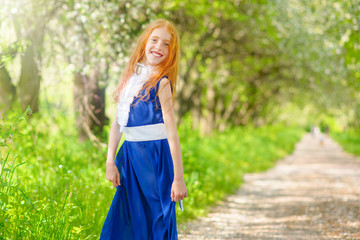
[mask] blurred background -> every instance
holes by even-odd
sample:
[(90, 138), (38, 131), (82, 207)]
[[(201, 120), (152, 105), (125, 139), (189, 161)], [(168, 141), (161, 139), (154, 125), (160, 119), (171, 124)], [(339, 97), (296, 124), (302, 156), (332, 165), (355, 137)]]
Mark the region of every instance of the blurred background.
[[(177, 214), (181, 223), (206, 212), (205, 206), (215, 203), (217, 198), (231, 192), (239, 186), (243, 172), (263, 170), (271, 166), (274, 160), (291, 152), (303, 131), (315, 126), (338, 133), (343, 132), (359, 136), (360, 121), (360, 4), (358, 0), (338, 1), (317, 0), (313, 1), (293, 0), (235, 0), (231, 1), (201, 0), (196, 1), (54, 0), (0, 0), (0, 46), (1, 182), (0, 201), (1, 207), (0, 236), (12, 238), (41, 236), (56, 239), (97, 239), (114, 192), (105, 178), (105, 165), (109, 127), (117, 112), (111, 96), (139, 35), (149, 22), (163, 17), (176, 25), (181, 41), (181, 60), (175, 106), (183, 152), (185, 176), (190, 196), (187, 203), (187, 211)], [(214, 193), (208, 181), (217, 182), (222, 190)], [(259, 152), (258, 145), (265, 149)]]

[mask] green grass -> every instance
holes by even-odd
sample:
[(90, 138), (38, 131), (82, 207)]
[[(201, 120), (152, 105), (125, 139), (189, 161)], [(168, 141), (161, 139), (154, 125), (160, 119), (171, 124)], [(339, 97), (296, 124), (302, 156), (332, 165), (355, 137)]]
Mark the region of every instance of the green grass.
[[(105, 218), (115, 192), (111, 185), (105, 178), (105, 162), (107, 148), (103, 147), (95, 147), (89, 142), (78, 143), (74, 121), (66, 117), (66, 112), (53, 115), (35, 115), (30, 122), (23, 116), (15, 116), (0, 122), (1, 145), (0, 170), (0, 239), (98, 239)], [(188, 119), (179, 129), (183, 154), (184, 171), (189, 197), (184, 200), (185, 212), (177, 211), (179, 224), (197, 216), (205, 214), (208, 208), (226, 195), (231, 193), (241, 185), (243, 173), (262, 171), (274, 165), (275, 161), (290, 153), (302, 134), (302, 129), (277, 126), (258, 128), (232, 128), (223, 133), (215, 133), (207, 137), (202, 137), (190, 128), (192, 121)]]
[(351, 131), (343, 132), (333, 132), (331, 133), (331, 137), (341, 145), (344, 149), (346, 151), (355, 155), (360, 156), (360, 133), (359, 131), (349, 130)]
[(188, 127), (184, 125), (179, 128), (179, 132), (181, 140), (184, 159), (184, 173), (186, 181), (189, 197), (183, 201), (187, 211), (179, 212), (178, 217), (178, 222), (180, 223), (192, 218), (205, 214), (211, 205), (222, 199), (228, 194), (232, 193), (241, 186), (243, 174), (249, 172), (258, 172), (263, 171), (273, 166), (277, 160), (287, 155), (293, 151), (295, 143), (299, 141), (304, 130), (297, 128), (287, 128), (279, 126), (269, 126), (260, 128), (240, 127), (229, 129), (223, 133), (213, 133), (210, 137), (202, 138)]

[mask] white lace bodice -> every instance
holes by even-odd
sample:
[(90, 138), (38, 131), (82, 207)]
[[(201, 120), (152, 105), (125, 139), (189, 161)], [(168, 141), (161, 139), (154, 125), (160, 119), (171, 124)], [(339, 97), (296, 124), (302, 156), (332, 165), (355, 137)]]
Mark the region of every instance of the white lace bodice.
[(127, 124), (130, 110), (130, 106), (134, 99), (134, 97), (138, 95), (140, 90), (143, 86), (148, 80), (152, 73), (154, 67), (147, 66), (141, 63), (137, 63), (134, 74), (130, 78), (127, 84), (123, 90), (120, 96), (119, 101), (117, 105), (117, 121), (120, 126), (120, 132), (123, 132), (125, 127)]

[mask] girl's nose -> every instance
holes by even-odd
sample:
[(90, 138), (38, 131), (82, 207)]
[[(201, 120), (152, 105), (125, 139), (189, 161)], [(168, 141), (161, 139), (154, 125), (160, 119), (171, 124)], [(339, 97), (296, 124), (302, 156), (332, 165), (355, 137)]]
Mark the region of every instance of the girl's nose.
[(159, 40), (156, 44), (156, 48), (159, 49), (161, 48), (161, 42)]

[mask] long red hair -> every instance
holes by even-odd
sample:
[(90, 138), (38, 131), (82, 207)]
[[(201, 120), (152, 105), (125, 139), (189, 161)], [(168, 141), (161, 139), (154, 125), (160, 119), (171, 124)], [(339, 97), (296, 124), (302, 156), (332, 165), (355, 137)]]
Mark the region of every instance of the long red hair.
[(131, 55), (128, 63), (113, 94), (114, 101), (117, 102), (119, 101), (120, 94), (128, 82), (130, 77), (134, 73), (135, 69), (137, 63), (142, 61), (145, 56), (145, 48), (149, 37), (154, 29), (161, 28), (165, 28), (170, 33), (171, 37), (168, 49), (168, 57), (155, 67), (156, 70), (150, 78), (143, 87), (142, 90), (145, 89), (145, 95), (141, 99), (149, 97), (150, 90), (155, 87), (156, 87), (157, 83), (165, 74), (168, 78), (172, 88), (172, 97), (174, 97), (176, 86), (179, 62), (179, 38), (176, 29), (173, 24), (168, 21), (163, 19), (159, 19), (151, 23), (144, 31), (140, 36), (137, 42), (135, 49)]

